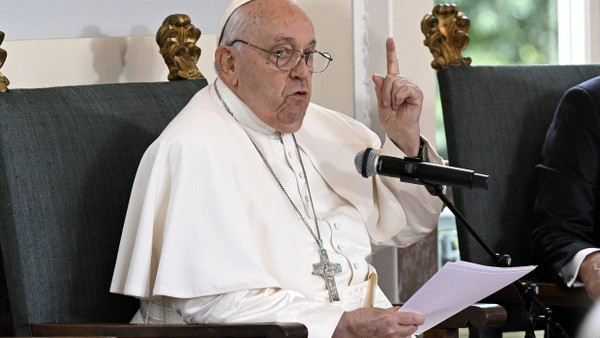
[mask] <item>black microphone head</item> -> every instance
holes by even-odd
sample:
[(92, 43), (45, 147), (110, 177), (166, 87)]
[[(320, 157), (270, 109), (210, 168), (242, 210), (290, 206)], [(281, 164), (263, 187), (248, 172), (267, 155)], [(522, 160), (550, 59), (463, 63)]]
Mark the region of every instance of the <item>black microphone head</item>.
[(472, 188), (483, 189), (488, 189), (488, 182), (489, 176), (484, 174), (474, 173), (472, 180)]
[(366, 178), (372, 176), (376, 174), (376, 162), (379, 154), (375, 153), (372, 148), (368, 148), (359, 152), (355, 157), (354, 162), (357, 172)]

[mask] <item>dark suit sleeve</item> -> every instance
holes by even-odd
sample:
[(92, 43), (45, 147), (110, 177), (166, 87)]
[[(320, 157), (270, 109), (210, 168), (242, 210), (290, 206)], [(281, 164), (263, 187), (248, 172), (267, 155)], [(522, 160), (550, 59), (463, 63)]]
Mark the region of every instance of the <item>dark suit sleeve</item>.
[(537, 177), (537, 196), (535, 204), (535, 228), (532, 235), (532, 247), (534, 260), (539, 264), (543, 273), (558, 281), (563, 281), (558, 276), (559, 270), (581, 249), (600, 246), (600, 227), (598, 223), (600, 210), (598, 185), (599, 181), (600, 159), (600, 77), (568, 90), (560, 102), (546, 137), (542, 152), (542, 163), (536, 167)]

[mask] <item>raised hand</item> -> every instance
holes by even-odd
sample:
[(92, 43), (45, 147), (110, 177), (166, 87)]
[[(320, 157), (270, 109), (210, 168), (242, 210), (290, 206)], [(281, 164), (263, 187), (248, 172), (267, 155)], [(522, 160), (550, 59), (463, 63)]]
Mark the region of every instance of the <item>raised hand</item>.
[(418, 86), (403, 76), (399, 75), (399, 65), (393, 38), (387, 38), (386, 45), (387, 73), (385, 77), (376, 74), (372, 77), (375, 87), (378, 105), (378, 116), (387, 134), (394, 143), (408, 156), (412, 157), (417, 155), (420, 143), (420, 129), (419, 122), (423, 100), (423, 94)]

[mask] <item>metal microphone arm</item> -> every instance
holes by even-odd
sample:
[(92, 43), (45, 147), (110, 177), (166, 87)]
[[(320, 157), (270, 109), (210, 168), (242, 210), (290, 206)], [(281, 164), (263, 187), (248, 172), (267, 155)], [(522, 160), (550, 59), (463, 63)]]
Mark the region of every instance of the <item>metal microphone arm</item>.
[[(517, 290), (520, 297), (524, 302), (529, 311), (525, 316), (527, 327), (525, 331), (525, 337), (530, 338), (535, 338), (534, 330), (537, 324), (544, 324), (544, 337), (549, 338), (551, 332), (555, 332), (562, 337), (569, 337), (560, 324), (554, 321), (552, 317), (552, 310), (544, 305), (538, 298), (539, 290), (537, 284), (528, 284), (518, 280), (512, 283)], [(438, 196), (449, 209), (462, 223), (464, 227), (493, 260), (496, 266), (503, 267), (511, 267), (511, 259), (510, 255), (506, 254), (501, 255), (492, 251), (491, 249), (475, 231), (460, 212), (456, 208), (443, 192), (442, 186), (425, 182), (419, 182), (424, 185), (432, 195)]]

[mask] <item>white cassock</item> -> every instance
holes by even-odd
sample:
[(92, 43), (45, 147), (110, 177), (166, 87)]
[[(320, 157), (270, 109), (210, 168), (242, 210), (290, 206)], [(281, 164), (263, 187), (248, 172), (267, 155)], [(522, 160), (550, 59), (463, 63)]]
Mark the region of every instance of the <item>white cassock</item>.
[[(254, 140), (298, 209), (314, 231), (315, 224), (306, 182), (292, 135), (279, 133), (259, 120), (221, 81), (217, 79), (216, 86), (236, 119), (223, 108), (213, 85), (203, 88), (174, 119), (145, 153), (136, 175), (110, 291), (140, 298), (142, 307), (133, 321), (205, 323), (276, 321), (292, 321), (305, 323), (312, 337), (331, 336), (343, 312), (366, 306), (390, 307), (390, 303), (376, 285), (377, 279), (373, 268), (366, 260), (371, 253), (371, 241), (404, 247), (423, 238), (435, 227), (443, 204), (422, 186), (402, 183), (397, 179), (377, 176), (364, 178), (355, 170), (354, 157), (361, 149), (381, 147), (379, 137), (362, 124), (344, 115), (311, 103), (302, 126), (295, 135), (307, 174), (322, 239), (331, 261), (342, 265), (342, 272), (335, 277), (341, 300), (331, 304), (324, 279), (312, 273), (313, 264), (319, 262), (318, 248), (314, 239), (269, 171), (249, 139)], [(400, 157), (406, 156), (388, 139), (382, 149), (386, 155)], [(427, 144), (429, 161), (441, 163), (441, 158)]]

